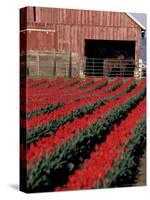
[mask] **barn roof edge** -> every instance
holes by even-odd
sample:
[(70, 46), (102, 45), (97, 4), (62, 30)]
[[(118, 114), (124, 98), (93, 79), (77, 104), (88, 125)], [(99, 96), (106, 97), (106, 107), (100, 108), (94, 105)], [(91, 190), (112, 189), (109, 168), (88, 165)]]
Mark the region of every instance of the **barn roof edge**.
[(146, 29), (136, 18), (129, 13), (126, 12), (127, 16), (129, 16), (140, 28), (141, 26), (141, 28), (144, 32)]

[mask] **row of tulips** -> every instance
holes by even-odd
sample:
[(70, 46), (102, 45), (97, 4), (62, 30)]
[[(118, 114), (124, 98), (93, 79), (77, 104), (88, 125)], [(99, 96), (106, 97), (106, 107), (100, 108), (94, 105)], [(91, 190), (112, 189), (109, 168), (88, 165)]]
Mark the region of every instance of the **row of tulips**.
[[(88, 92), (88, 87), (87, 89), (84, 93), (82, 90), (82, 93), (77, 90), (75, 94), (71, 94), (68, 92), (67, 94), (69, 93), (69, 95), (63, 95), (62, 94), (56, 97), (52, 96), (51, 97), (51, 92), (48, 96), (47, 94), (47, 100), (43, 102), (39, 102), (38, 101), (38, 105), (40, 103), (40, 108), (37, 109), (37, 104), (35, 109), (35, 104), (32, 104), (30, 107), (28, 104), (27, 109), (28, 110), (30, 109), (30, 112), (27, 113), (27, 115), (34, 116), (32, 115), (36, 115), (36, 113), (40, 113), (41, 110), (42, 111), (41, 114), (46, 113), (46, 111), (49, 112), (49, 108), (51, 112), (53, 106), (58, 107), (63, 103), (66, 104), (73, 101), (81, 100), (83, 98), (88, 98), (94, 95), (94, 94), (99, 95), (100, 95), (106, 91), (107, 92), (115, 89), (121, 85), (122, 83), (123, 82), (119, 79), (117, 79), (115, 80), (108, 84), (110, 85), (106, 85), (106, 81), (101, 81), (101, 84), (99, 85), (97, 85), (97, 87), (102, 88), (104, 86), (103, 90), (95, 91), (95, 94), (94, 91)], [(34, 110), (33, 108), (34, 106)], [(58, 95), (58, 92), (57, 93)], [(32, 110), (32, 113), (31, 111)]]
[[(89, 189), (94, 187), (92, 186), (99, 188), (101, 183), (101, 185), (105, 188), (106, 181), (110, 183), (110, 180), (106, 179), (106, 173), (110, 170), (112, 170), (114, 163), (116, 164), (120, 158), (121, 154), (124, 152), (128, 153), (128, 148), (126, 147), (126, 143), (128, 142), (132, 135), (134, 129), (141, 118), (146, 111), (146, 107), (145, 105), (146, 103), (144, 98), (136, 108), (131, 111), (125, 119), (121, 121), (120, 125), (115, 124), (114, 128), (112, 130), (107, 136), (105, 141), (101, 144), (99, 144), (95, 145), (95, 151), (92, 152), (89, 159), (84, 161), (80, 168), (74, 171), (73, 175), (69, 176), (67, 184), (61, 188), (57, 187), (56, 190), (70, 190)], [(105, 180), (104, 178), (105, 175)]]
[(129, 141), (125, 146), (125, 147), (127, 150), (120, 155), (120, 157), (119, 161), (114, 164), (112, 169), (108, 171), (105, 177), (102, 178), (104, 179), (100, 181), (99, 186), (111, 187), (116, 187), (134, 185), (135, 183), (135, 176), (136, 178), (139, 163), (139, 159), (144, 152), (146, 147), (146, 119), (144, 118), (137, 126), (134, 130), (132, 138)]
[(41, 89), (46, 88), (49, 86), (53, 86), (63, 81), (64, 79), (61, 77), (59, 77), (53, 80), (49, 80), (48, 78), (44, 78), (35, 80), (31, 79), (32, 78), (27, 79), (27, 86), (29, 89), (30, 90), (33, 92), (37, 89), (37, 90)]
[[(62, 126), (58, 129), (56, 133), (47, 137), (42, 138), (35, 144), (31, 144), (31, 145), (28, 152), (29, 158), (29, 160), (35, 160), (37, 156), (40, 157), (42, 156), (43, 152), (46, 148), (46, 150), (48, 153), (52, 152), (55, 146), (58, 145), (63, 144), (65, 140), (71, 139), (74, 135), (79, 133), (85, 129), (86, 129), (93, 125), (92, 124), (96, 123), (96, 121), (103, 118), (105, 114), (113, 109), (114, 105), (117, 106), (117, 103), (122, 102), (122, 103), (126, 101), (126, 98), (129, 99), (131, 94), (131, 96), (140, 91), (143, 87), (143, 83), (142, 83), (136, 87), (137, 88), (133, 90), (127, 94), (126, 93), (116, 100), (111, 100), (105, 103), (105, 104), (98, 108), (89, 115), (85, 115), (82, 117), (68, 123), (62, 127)], [(41, 151), (41, 148), (42, 149), (44, 150)]]
[(48, 78), (43, 78), (35, 80), (31, 80), (30, 78), (26, 80), (28, 81), (26, 82), (27, 86), (27, 87), (31, 88), (29, 87), (33, 88), (31, 87), (37, 87), (45, 84), (46, 83), (47, 85), (48, 81)]
[[(21, 94), (21, 99), (22, 101), (26, 101), (27, 99), (27, 106), (29, 102), (30, 103), (34, 102), (34, 99), (38, 102), (38, 98), (34, 98), (34, 95), (38, 94), (40, 92), (38, 91), (43, 91), (47, 89), (45, 88), (51, 87), (51, 88), (64, 81), (63, 77), (52, 80), (49, 81), (49, 80), (45, 78), (45, 79), (32, 80), (32, 79), (30, 78), (26, 80), (27, 79), (21, 79), (21, 82), (23, 82), (23, 84), (21, 88), (21, 90), (24, 95), (23, 97)], [(25, 111), (24, 106), (21, 110), (21, 111)], [(29, 81), (27, 81), (31, 79), (32, 81), (33, 82)], [(31, 82), (32, 84), (29, 83)]]
[[(50, 119), (54, 117), (54, 119), (56, 115), (57, 116), (56, 112), (57, 113), (58, 112), (60, 116), (60, 112), (66, 113), (65, 112), (66, 110), (67, 114), (71, 108), (72, 109), (71, 107), (73, 106), (73, 109), (75, 109), (82, 106), (79, 105), (83, 105), (87, 103), (86, 101), (84, 104), (84, 101), (80, 101), (83, 99), (81, 97), (81, 100), (77, 102), (76, 101), (74, 102), (71, 101), (72, 99), (73, 101), (74, 97), (69, 97), (69, 100), (70, 98), (70, 103), (66, 104), (63, 108), (60, 108), (52, 113), (43, 115), (41, 116), (37, 116), (36, 118), (36, 116), (27, 121), (28, 125), (27, 125), (29, 129), (34, 127), (37, 125), (35, 124), (40, 124), (40, 121), (44, 120), (42, 119), (47, 119), (48, 122), (50, 117)], [(56, 100), (52, 101), (51, 101), (48, 99), (51, 104), (57, 105), (55, 104), (59, 102), (63, 102), (60, 100), (57, 102)], [(102, 85), (100, 86), (103, 87), (104, 82), (101, 82)], [(63, 103), (65, 101), (64, 99)], [(55, 103), (53, 103), (54, 101)], [(89, 94), (88, 95), (89, 97)], [(85, 98), (85, 95), (84, 96)], [(52, 100), (52, 97), (51, 98)], [(77, 106), (78, 105), (80, 106)], [(30, 125), (31, 124), (33, 125)]]
[[(75, 89), (78, 83), (74, 85), (65, 90), (64, 89), (60, 89), (60, 92), (58, 92), (57, 88), (51, 88), (51, 92), (50, 90), (44, 90), (44, 95), (41, 95), (41, 93), (38, 97), (37, 95), (34, 97), (31, 92), (31, 95), (29, 94), (28, 93), (29, 97), (28, 102), (29, 102), (27, 106), (28, 112), (30, 112), (34, 109), (35, 110), (34, 104), (35, 105), (37, 109), (40, 105), (42, 107), (43, 103), (45, 105), (47, 103), (56, 103), (62, 101), (60, 102), (65, 102), (65, 97), (66, 95), (70, 97), (71, 96), (74, 94), (87, 93), (89, 89), (88, 87), (82, 87), (81, 85), (78, 90), (74, 89), (75, 86)], [(85, 84), (85, 86), (92, 86), (91, 89), (94, 90), (96, 86), (97, 87), (101, 87), (102, 84), (106, 84), (107, 83), (105, 80), (105, 83), (103, 78), (102, 80), (94, 82), (93, 84), (90, 84), (94, 81), (88, 80), (87, 84)], [(61, 97), (61, 99), (59, 99), (60, 95)], [(70, 90), (71, 88), (72, 92)], [(56, 97), (58, 97), (57, 98), (53, 98)], [(84, 84), (82, 85), (84, 86)], [(58, 98), (58, 100), (56, 99)]]
[[(24, 93), (28, 92), (27, 101), (27, 110), (28, 112), (32, 112), (36, 110), (37, 109), (43, 108), (43, 107), (48, 105), (50, 102), (54, 104), (56, 104), (56, 100), (54, 101), (52, 101), (54, 94), (55, 92), (59, 97), (60, 93), (57, 91), (56, 93), (56, 85), (61, 85), (61, 82), (64, 80), (59, 78), (55, 80), (55, 85), (54, 85), (49, 88), (48, 84), (50, 83), (44, 83), (48, 86), (46, 88), (42, 88), (43, 86), (44, 85), (40, 85), (40, 87), (34, 88), (24, 88)], [(87, 80), (83, 81), (77, 83), (72, 86), (68, 87), (71, 89), (77, 92), (80, 92), (76, 90), (77, 85), (79, 84), (79, 89), (82, 88), (83, 88), (93, 83), (93, 79), (85, 79)], [(65, 94), (71, 94), (71, 93), (67, 88)], [(39, 94), (41, 91), (41, 89), (44, 93), (44, 95), (36, 95)], [(26, 107), (22, 107), (21, 111), (25, 111), (26, 109)], [(60, 88), (61, 92), (61, 96), (63, 92), (64, 93), (65, 90), (63, 89), (61, 90)], [(25, 102), (26, 95), (24, 98), (22, 98)], [(49, 91), (50, 89), (53, 91)], [(37, 91), (40, 90), (40, 92)], [(59, 80), (59, 84), (58, 82)], [(75, 86), (75, 90), (74, 88)], [(48, 90), (47, 89), (48, 87)]]
[(72, 122), (72, 127), (67, 125), (57, 131), (56, 134), (39, 141), (28, 150), (27, 154), (28, 164), (27, 180), (27, 185), (28, 189), (38, 191), (42, 190), (43, 191), (52, 190), (65, 178), (63, 172), (65, 172), (66, 176), (74, 170), (80, 162), (87, 158), (97, 142), (98, 141), (100, 142), (109, 132), (113, 128), (114, 124), (126, 116), (128, 112), (134, 108), (138, 103), (138, 102), (144, 98), (145, 94), (145, 82), (141, 82), (136, 88), (127, 94), (122, 95), (119, 99), (110, 101), (105, 104), (91, 114), (86, 116), (84, 116), (84, 120), (78, 119)]
[[(100, 96), (105, 93), (111, 91), (112, 91), (116, 89), (123, 83), (122, 79), (118, 78), (117, 78), (110, 82), (106, 81), (108, 80), (104, 78), (102, 82), (98, 85), (94, 87), (93, 86), (95, 83), (92, 85), (90, 85), (90, 88), (86, 88), (86, 90), (85, 91), (81, 90), (82, 91), (77, 91), (77, 93), (68, 95), (66, 97), (62, 96), (61, 99), (63, 102), (63, 97), (65, 99), (65, 103), (70, 102), (70, 101), (70, 96), (72, 100), (71, 101), (75, 101), (85, 98), (90, 98), (92, 96)], [(56, 99), (58, 98), (57, 96)], [(102, 91), (101, 89), (102, 87)], [(60, 98), (59, 99), (60, 101)]]
[[(64, 92), (59, 93), (57, 92), (58, 95), (60, 95), (56, 97), (51, 94), (52, 93), (47, 94), (47, 98), (43, 100), (44, 99), (39, 100), (36, 96), (36, 102), (34, 105), (32, 100), (29, 101), (31, 101), (30, 104), (27, 105), (27, 107), (26, 109), (24, 105), (24, 110), (27, 109), (27, 119), (33, 117), (31, 116), (36, 116), (36, 115), (45, 113), (54, 110), (53, 108), (57, 108), (61, 106), (62, 105), (66, 104), (73, 101), (77, 101), (78, 99), (82, 99), (82, 97), (84, 98), (89, 97), (91, 93), (88, 93), (88, 91), (84, 91), (86, 92), (81, 95), (81, 92), (82, 91), (78, 90), (73, 95), (69, 92), (71, 91), (66, 91), (68, 92), (66, 93), (70, 95), (63, 95), (62, 93)], [(107, 81), (101, 81), (101, 84), (99, 84), (99, 89), (103, 87), (103, 86), (107, 84)], [(90, 83), (91, 83), (91, 80), (87, 82)], [(21, 110), (23, 111), (23, 109)], [(23, 113), (25, 112), (21, 112)], [(87, 86), (87, 83), (86, 84)]]
[[(55, 100), (55, 102), (53, 99), (54, 95), (55, 97), (54, 92), (59, 96), (60, 94), (61, 96), (63, 92), (64, 94), (64, 90), (61, 90), (61, 92), (59, 92), (55, 90), (55, 91), (52, 92), (48, 91), (45, 92), (45, 95), (33, 96), (32, 93), (29, 95), (28, 100), (28, 104), (27, 106), (28, 112), (31, 112), (39, 108), (41, 108), (48, 104), (48, 103), (55, 104), (58, 102), (60, 102)], [(78, 85), (78, 83), (74, 85), (69, 88), (74, 88), (74, 86)], [(91, 82), (92, 81), (89, 81), (89, 85)]]
[[(58, 118), (57, 115), (57, 111), (59, 115), (61, 111), (61, 115), (58, 116), (63, 116), (69, 113), (70, 108), (73, 104), (73, 108), (76, 109), (80, 108), (83, 105), (88, 105), (89, 103), (93, 103), (93, 99), (95, 103), (95, 99), (100, 100), (103, 98), (108, 98), (108, 96), (110, 97), (114, 95), (118, 95), (123, 92), (123, 93), (128, 91), (128, 87), (132, 86), (133, 88), (135, 85), (135, 81), (131, 79), (131, 80), (129, 79), (126, 83), (121, 86), (123, 87), (121, 87), (114, 92), (114, 87), (112, 86), (118, 87), (120, 86), (120, 82), (113, 81), (104, 87), (103, 86), (103, 90), (97, 90), (93, 92), (87, 94), (87, 96), (85, 95), (79, 95), (81, 96), (79, 100), (81, 101), (79, 101), (71, 102), (66, 105), (64, 107), (49, 114), (49, 115), (50, 116), (44, 115), (46, 116), (42, 115), (42, 118), (46, 118), (48, 122), (49, 121), (49, 117), (51, 121), (51, 115), (53, 120), (54, 120)], [(35, 117), (30, 120), (26, 121), (30, 124), (30, 121), (32, 121), (31, 124), (34, 120), (36, 124), (37, 122), (39, 126), (40, 123), (40, 121), (39, 117)], [(29, 128), (35, 127), (37, 125), (30, 126), (29, 124)], [(79, 98), (79, 96), (76, 96), (74, 100)], [(85, 100), (86, 98), (87, 102), (85, 102), (84, 98)], [(43, 122), (42, 125), (44, 125)], [(90, 98), (93, 97), (95, 98)], [(80, 100), (82, 100), (83, 98), (83, 101)], [(111, 90), (112, 88), (112, 92)], [(109, 94), (108, 92), (109, 90)], [(71, 99), (69, 100), (71, 101)], [(65, 111), (66, 109), (66, 113)], [(63, 110), (63, 114), (62, 112)], [(71, 109), (72, 111), (72, 108)]]
[(36, 88), (35, 92), (34, 93), (32, 89), (32, 92), (29, 88), (28, 93), (30, 98), (31, 93), (33, 97), (34, 96), (42, 96), (50, 92), (55, 92), (57, 90), (69, 87), (77, 83), (78, 81), (79, 83), (79, 79), (77, 77), (73, 77), (73, 78), (63, 81), (59, 82), (59, 83), (52, 86), (49, 85), (46, 89), (45, 87), (43, 91), (43, 88)]
[[(53, 110), (62, 105), (62, 103), (58, 103), (54, 105), (50, 104), (51, 105), (45, 104), (43, 103), (43, 104), (40, 109), (34, 111), (28, 112), (29, 104), (32, 104), (32, 98), (28, 97), (31, 96), (28, 94), (32, 94), (32, 95), (37, 92), (38, 89), (42, 89), (46, 87), (55, 85), (63, 81), (63, 78), (58, 78), (54, 80), (49, 81), (47, 78), (37, 79), (39, 80), (34, 80), (30, 78), (27, 79), (21, 78), (20, 82), (21, 88), (20, 101), (20, 105), (21, 117), (25, 119), (31, 118), (33, 116), (37, 114), (40, 114), (43, 109), (42, 109), (44, 106), (45, 105), (45, 113), (47, 109), (49, 111)], [(34, 98), (36, 99), (36, 102), (38, 102), (38, 98)], [(36, 107), (36, 103), (32, 105)]]
[[(70, 103), (70, 104), (55, 110), (49, 114), (41, 115), (37, 117), (31, 118), (31, 123), (35, 118), (35, 122), (33, 127), (35, 127), (34, 129), (30, 129), (27, 135), (27, 142), (32, 143), (30, 142), (36, 141), (42, 136), (50, 135), (57, 130), (59, 126), (64, 124), (78, 117), (84, 116), (86, 114), (93, 111), (100, 106), (105, 102), (112, 98), (117, 98), (123, 94), (124, 93), (128, 92), (135, 87), (135, 83), (133, 80), (128, 80), (126, 83), (116, 90), (106, 94), (101, 92), (101, 95), (95, 96), (97, 95), (93, 95), (93, 97), (84, 99), (81, 101)], [(40, 116), (42, 120), (43, 119), (47, 119), (45, 121), (41, 121), (41, 125), (38, 119)], [(35, 126), (35, 123), (37, 123), (38, 127)]]
[[(48, 81), (48, 79), (42, 79), (34, 80), (30, 78), (26, 79), (22, 78), (20, 83), (21, 85), (21, 91), (22, 93), (20, 101), (21, 101), (21, 108), (20, 106), (21, 112), (26, 112), (26, 106), (28, 105), (28, 102), (32, 102), (32, 100), (29, 96), (34, 94), (35, 93), (36, 93), (39, 88), (42, 89), (46, 85), (48, 88), (48, 85), (54, 85), (59, 83), (63, 81), (63, 78), (58, 78), (54, 80)], [(35, 100), (38, 101), (38, 99)], [(25, 105), (24, 103), (25, 101)], [(26, 104), (27, 102), (27, 105)]]

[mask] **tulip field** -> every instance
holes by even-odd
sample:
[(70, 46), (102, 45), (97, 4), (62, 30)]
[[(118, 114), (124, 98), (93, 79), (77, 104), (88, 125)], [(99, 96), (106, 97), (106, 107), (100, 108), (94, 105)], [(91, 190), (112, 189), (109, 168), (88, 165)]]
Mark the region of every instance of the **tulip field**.
[(90, 78), (80, 79), (76, 77), (68, 79), (60, 77), (52, 80), (46, 78), (21, 80), (21, 90), (22, 90), (20, 110), (21, 110), (21, 136), (20, 138), (21, 142), (20, 151), (21, 167), (26, 169), (26, 182), (25, 186), (27, 192), (61, 191), (72, 190), (105, 188), (130, 186), (134, 180), (139, 158), (143, 149), (145, 148), (146, 138), (146, 80), (135, 80), (134, 77), (128, 78), (115, 77), (111, 79), (106, 77), (102, 77), (98, 79)]

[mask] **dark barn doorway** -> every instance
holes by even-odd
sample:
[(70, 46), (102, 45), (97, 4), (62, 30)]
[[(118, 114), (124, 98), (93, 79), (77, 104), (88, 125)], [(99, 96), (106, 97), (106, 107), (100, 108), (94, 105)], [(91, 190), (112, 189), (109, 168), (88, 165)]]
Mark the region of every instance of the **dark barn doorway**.
[[(85, 75), (92, 76), (101, 76), (105, 75), (110, 76), (122, 76), (127, 77), (132, 76), (134, 75), (135, 61), (135, 41), (129, 41), (99, 40), (91, 40), (87, 39), (89, 40), (85, 40), (85, 45), (84, 54), (86, 59), (85, 64), (86, 62), (85, 71)], [(109, 70), (107, 70), (108, 66), (109, 64)]]

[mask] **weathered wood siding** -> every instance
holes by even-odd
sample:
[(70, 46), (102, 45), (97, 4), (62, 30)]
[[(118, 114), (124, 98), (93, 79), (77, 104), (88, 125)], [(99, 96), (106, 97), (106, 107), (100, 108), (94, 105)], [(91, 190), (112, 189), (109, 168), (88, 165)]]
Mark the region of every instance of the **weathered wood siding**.
[[(63, 52), (69, 52), (76, 53), (82, 63), (84, 55), (84, 43), (85, 39), (113, 40), (135, 41), (135, 59), (139, 59), (141, 46), (140, 47), (141, 33), (141, 29), (126, 13), (114, 12), (101, 11), (83, 10), (65, 9), (51, 8), (31, 7), (21, 8), (21, 14), (22, 16), (20, 22), (21, 30), (21, 41), (25, 40), (26, 45), (21, 45), (21, 52), (30, 51), (48, 52), (52, 51)], [(24, 31), (26, 28), (31, 30)], [(24, 39), (25, 36), (28, 39)]]

